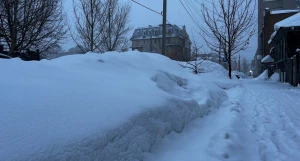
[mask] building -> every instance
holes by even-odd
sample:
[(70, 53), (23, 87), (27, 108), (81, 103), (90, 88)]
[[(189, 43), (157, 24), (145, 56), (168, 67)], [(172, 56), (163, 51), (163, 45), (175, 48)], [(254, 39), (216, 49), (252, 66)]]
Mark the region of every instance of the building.
[[(262, 71), (262, 67), (260, 63), (261, 58), (262, 60), (262, 55), (264, 55), (263, 51), (267, 50), (263, 45), (263, 41), (264, 41), (261, 37), (262, 30), (264, 27), (265, 14), (265, 10), (266, 8), (271, 12), (278, 10), (289, 10), (300, 9), (300, 0), (259, 0), (258, 3), (258, 47), (254, 57), (254, 61), (253, 74), (255, 76), (259, 75)], [(281, 20), (283, 20), (278, 18), (277, 22)], [(285, 17), (280, 17), (283, 18)]]
[[(191, 44), (192, 44), (188, 34), (186, 31), (186, 27), (184, 26), (181, 28), (175, 25), (168, 24), (167, 26), (166, 45), (166, 56), (174, 60), (178, 60), (182, 61), (190, 59), (191, 55)], [(153, 26), (149, 25), (148, 27), (135, 29), (135, 30), (130, 40), (132, 41), (132, 47), (131, 45), (132, 50), (137, 50), (142, 52), (161, 53), (162, 53), (162, 25), (157, 26)]]
[(271, 52), (269, 56), (271, 56), (274, 60), (275, 72), (278, 72), (280, 75), (280, 80), (283, 82), (287, 82), (294, 86), (298, 86), (300, 82), (300, 12), (294, 15), (279, 22), (275, 24), (272, 36), (270, 37), (269, 44), (274, 47)]
[(298, 10), (282, 10), (270, 11), (269, 9), (265, 9), (264, 24), (262, 29), (261, 30), (259, 38), (262, 44), (260, 50), (261, 48), (261, 52), (262, 57), (264, 57), (269, 54), (271, 49), (274, 46), (269, 45), (268, 42), (271, 36), (274, 31), (274, 25), (278, 22), (289, 17), (298, 13), (300, 11)]

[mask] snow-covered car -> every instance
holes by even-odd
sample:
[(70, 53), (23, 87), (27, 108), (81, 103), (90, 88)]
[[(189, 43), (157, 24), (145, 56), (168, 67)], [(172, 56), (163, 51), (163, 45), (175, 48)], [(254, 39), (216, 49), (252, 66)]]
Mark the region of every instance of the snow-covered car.
[(0, 58), (4, 59), (8, 59), (13, 58), (9, 56), (4, 54), (0, 53)]

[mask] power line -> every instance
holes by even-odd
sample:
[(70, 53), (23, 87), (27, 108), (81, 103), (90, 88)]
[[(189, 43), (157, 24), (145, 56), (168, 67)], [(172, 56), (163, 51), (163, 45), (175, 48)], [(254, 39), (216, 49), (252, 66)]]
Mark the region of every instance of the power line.
[(160, 13), (144, 5), (140, 3), (135, 1), (136, 0), (130, 0), (137, 4), (149, 10), (158, 14), (162, 16), (162, 13)]
[[(156, 11), (138, 2), (134, 0), (130, 0), (137, 4), (149, 10), (162, 16), (163, 16), (163, 14)], [(167, 19), (167, 23), (171, 25), (173, 25), (168, 21)]]
[(184, 8), (188, 14), (192, 19), (196, 25), (200, 28), (201, 28), (197, 21), (195, 19), (188, 10), (181, 0), (179, 0), (181, 4)]

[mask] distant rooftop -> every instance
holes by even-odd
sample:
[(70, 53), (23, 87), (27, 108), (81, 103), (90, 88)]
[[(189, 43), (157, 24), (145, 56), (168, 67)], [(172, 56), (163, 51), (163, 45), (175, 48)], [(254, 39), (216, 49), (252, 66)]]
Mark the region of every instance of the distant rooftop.
[[(150, 25), (145, 27), (140, 27), (136, 29), (135, 30), (131, 38), (131, 40), (145, 39), (162, 38), (162, 25), (156, 25), (154, 26)], [(190, 41), (189, 37), (185, 30), (185, 26), (184, 26), (181, 28), (176, 25), (171, 24), (167, 24), (167, 37), (175, 37), (186, 38)]]

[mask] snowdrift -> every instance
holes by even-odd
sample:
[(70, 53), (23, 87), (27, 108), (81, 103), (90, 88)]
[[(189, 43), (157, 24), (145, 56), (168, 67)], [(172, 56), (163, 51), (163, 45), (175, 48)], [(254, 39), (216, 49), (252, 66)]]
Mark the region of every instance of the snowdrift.
[(217, 108), (227, 97), (226, 93), (222, 90), (233, 85), (217, 64), (206, 62), (203, 67), (207, 72), (200, 75), (194, 75), (182, 68), (175, 62), (161, 55), (149, 53), (134, 52), (121, 53), (114, 52), (102, 54), (90, 53), (83, 55), (72, 55), (50, 60), (43, 60), (39, 62), (25, 62), (18, 59), (4, 60), (0, 59), (1, 74), (0, 93), (0, 157), (0, 161), (21, 160), (102, 160), (110, 161), (133, 160), (143, 160), (143, 152), (150, 152), (153, 145), (172, 131), (181, 132), (188, 123), (197, 118), (209, 113), (211, 108)]
[(254, 78), (254, 80), (268, 80), (269, 79), (268, 76), (268, 70), (263, 71), (257, 78)]

